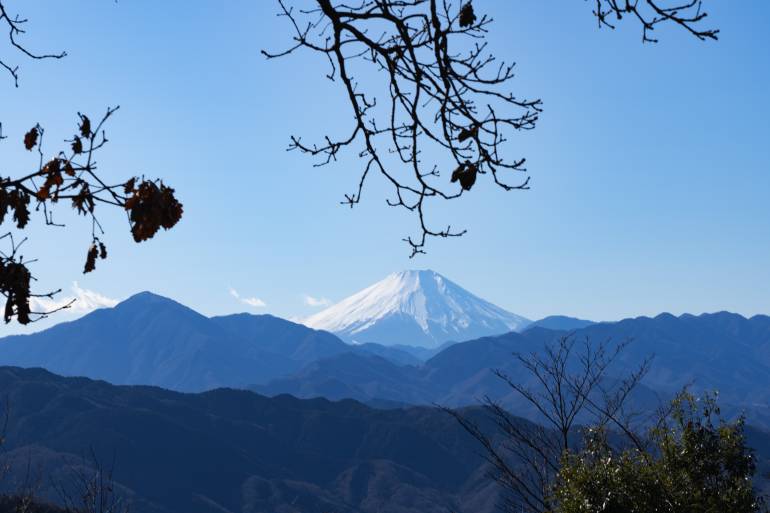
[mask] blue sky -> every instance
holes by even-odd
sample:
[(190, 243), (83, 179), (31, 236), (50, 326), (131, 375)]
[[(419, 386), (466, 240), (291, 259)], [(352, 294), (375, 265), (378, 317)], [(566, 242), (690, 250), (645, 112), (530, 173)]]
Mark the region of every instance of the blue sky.
[[(545, 110), (537, 130), (512, 137), (511, 148), (528, 159), (533, 190), (507, 193), (482, 184), (460, 202), (435, 206), (434, 216), (470, 230), (463, 239), (430, 242), (428, 254), (411, 260), (401, 238), (415, 229), (414, 218), (385, 206), (386, 188), (374, 180), (363, 203), (351, 211), (338, 203), (354, 187), (359, 171), (353, 160), (318, 170), (306, 156), (285, 150), (290, 136), (343, 133), (350, 119), (340, 88), (323, 77), (327, 67), (318, 56), (305, 53), (267, 62), (259, 51), (289, 45), (289, 29), (272, 1), (56, 2), (34, 0), (7, 4), (31, 19), (26, 42), (32, 49), (69, 52), (64, 61), (30, 62), (7, 52), (2, 54), (22, 65), (19, 89), (0, 75), (0, 117), (7, 140), (0, 143), (5, 175), (36, 165), (20, 144), (23, 133), (38, 121), (46, 127), (49, 145), (72, 134), (78, 110), (96, 116), (113, 104), (122, 107), (107, 129), (111, 143), (99, 158), (103, 174), (118, 179), (135, 174), (164, 177), (185, 204), (185, 216), (178, 228), (137, 246), (118, 212), (101, 215), (111, 256), (87, 277), (80, 274), (90, 237), (90, 224), (61, 212), (69, 229), (38, 227), (31, 231), (26, 252), (41, 259), (32, 268), (41, 286), (62, 287), (70, 296), (72, 284), (107, 298), (122, 299), (141, 290), (154, 290), (210, 315), (238, 311), (267, 312), (286, 317), (308, 315), (319, 307), (306, 304), (305, 295), (336, 301), (394, 271), (409, 268), (431, 268), (502, 307), (531, 318), (558, 313), (596, 319), (614, 319), (638, 315), (729, 310), (745, 314), (770, 313), (770, 122), (770, 4), (763, 1), (707, 2), (711, 23), (721, 28), (721, 41), (704, 43), (671, 29), (661, 30), (659, 45), (642, 45), (638, 25), (621, 25), (617, 31), (598, 30), (588, 1), (475, 1), (476, 9), (495, 16), (489, 44), (499, 56), (517, 61), (516, 94), (543, 98)], [(13, 325), (0, 328), (2, 334), (19, 330)]]

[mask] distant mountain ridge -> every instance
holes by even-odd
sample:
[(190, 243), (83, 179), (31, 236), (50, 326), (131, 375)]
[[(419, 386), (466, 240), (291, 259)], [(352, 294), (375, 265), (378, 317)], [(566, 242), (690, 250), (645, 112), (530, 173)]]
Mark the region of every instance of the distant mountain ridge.
[[(287, 396), (268, 398), (246, 391), (222, 389), (196, 394), (181, 394), (153, 387), (117, 386), (81, 378), (64, 378), (39, 369), (0, 368), (0, 386), (13, 411), (4, 439), (4, 464), (11, 463), (0, 487), (24, 478), (25, 468), (45, 472), (36, 493), (51, 501), (63, 500), (58, 485), (72, 482), (70, 466), (91, 472), (81, 455), (94, 453), (104, 462), (115, 461), (116, 492), (125, 496), (133, 513), (220, 513), (224, 512), (447, 513), (494, 513), (500, 489), (486, 475), (487, 467), (474, 441), (451, 416), (433, 407), (398, 410), (376, 410), (353, 401), (300, 400)], [(484, 422), (477, 408), (468, 413)]]
[(353, 347), (330, 333), (316, 330), (269, 315), (238, 314), (208, 318), (172, 300), (144, 291), (133, 296), (114, 307), (97, 310), (77, 320), (64, 323), (34, 334), (9, 336), (0, 339), (0, 365), (13, 365), (23, 367), (41, 367), (66, 376), (84, 376), (117, 384), (155, 385), (178, 391), (202, 391), (224, 386), (241, 388), (298, 371), (311, 362), (346, 352), (371, 352), (414, 363), (403, 351), (381, 346)]
[[(155, 387), (117, 386), (82, 378), (64, 378), (39, 369), (0, 368), (0, 388), (13, 413), (4, 433), (4, 479), (0, 481), (0, 489), (29, 478), (30, 467), (45, 477), (34, 490), (42, 500), (62, 501), (61, 484), (73, 482), (71, 468), (94, 475), (96, 471), (82, 455), (92, 453), (103, 462), (115, 461), (115, 491), (127, 500), (133, 513), (219, 513), (226, 512), (269, 513), (327, 512), (344, 513), (491, 513), (499, 511), (502, 487), (488, 476), (492, 468), (484, 461), (482, 447), (448, 414), (432, 406), (387, 410), (373, 409), (354, 401), (302, 400), (285, 395), (269, 398), (245, 391), (224, 389), (195, 394), (180, 394)], [(770, 433), (747, 426), (748, 445), (756, 450), (758, 486), (766, 487), (770, 452)], [(463, 409), (464, 413), (497, 443), (501, 434), (481, 407)], [(526, 423), (523, 419), (511, 417), (513, 423)]]
[(569, 331), (584, 328), (597, 322), (560, 315), (551, 315), (527, 325), (525, 329), (531, 329), (537, 327), (553, 330), (565, 331)]
[(449, 341), (457, 342), (524, 329), (531, 321), (500, 308), (472, 294), (447, 278), (431, 270), (397, 272), (326, 309), (305, 319), (303, 323), (312, 328), (325, 330), (336, 334), (345, 340), (357, 343), (373, 342), (385, 345), (403, 344), (428, 348), (436, 348)]
[(254, 389), (265, 394), (288, 393), (301, 397), (324, 396), (335, 399), (349, 397), (366, 402), (375, 397), (396, 403), (427, 404), (437, 403), (455, 406), (476, 404), (486, 396), (494, 398), (519, 415), (529, 417), (535, 412), (527, 411), (528, 405), (491, 371), (498, 368), (519, 379), (527, 379), (528, 375), (518, 364), (512, 353), (528, 354), (541, 351), (545, 345), (571, 333), (577, 339), (631, 341), (611, 371), (611, 376), (620, 377), (649, 357), (654, 357), (651, 368), (644, 380), (639, 399), (647, 403), (662, 400), (689, 385), (696, 391), (719, 391), (724, 410), (749, 412), (751, 420), (764, 426), (770, 426), (770, 316), (756, 316), (749, 318), (726, 312), (712, 314), (674, 316), (670, 314), (593, 324), (576, 330), (556, 331), (536, 326), (523, 332), (483, 338), (451, 345), (417, 367), (397, 367), (385, 360), (374, 360), (370, 355), (349, 355), (319, 360), (293, 376), (283, 377)]
[[(718, 389), (724, 402), (734, 408), (750, 408), (753, 415), (761, 414), (770, 427), (770, 316), (756, 316), (749, 319), (730, 313), (673, 316), (669, 314), (593, 324), (578, 329), (552, 330), (536, 325), (520, 333), (512, 332), (447, 345), (439, 350), (404, 346), (385, 346), (369, 343), (351, 346), (334, 335), (268, 315), (239, 314), (208, 318), (170, 299), (143, 292), (111, 308), (95, 311), (76, 321), (61, 324), (36, 334), (0, 338), (0, 365), (44, 368), (66, 376), (84, 376), (120, 384), (153, 385), (189, 393), (221, 387), (250, 388), (269, 395), (288, 393), (301, 397), (353, 398), (371, 405), (386, 406), (438, 403), (457, 406), (476, 404), (485, 396), (494, 397), (524, 417), (531, 412), (491, 370), (499, 367), (514, 376), (526, 376), (511, 354), (541, 351), (545, 344), (572, 332), (577, 339), (608, 340), (635, 340), (622, 355), (615, 375), (622, 375), (649, 356), (656, 356), (645, 382), (645, 397), (670, 394), (691, 382), (699, 390)], [(557, 318), (563, 327), (564, 318)]]

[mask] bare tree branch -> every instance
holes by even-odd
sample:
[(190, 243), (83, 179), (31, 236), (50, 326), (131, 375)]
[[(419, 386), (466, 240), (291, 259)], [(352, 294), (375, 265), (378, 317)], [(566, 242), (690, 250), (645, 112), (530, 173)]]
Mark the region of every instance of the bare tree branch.
[[(108, 143), (104, 125), (119, 107), (108, 108), (102, 118), (93, 126), (88, 116), (79, 113), (78, 129), (71, 139), (65, 140), (70, 146), (48, 158), (44, 149), (44, 130), (38, 123), (25, 134), (23, 143), (26, 150), (36, 152), (38, 162), (31, 171), (8, 177), (0, 169), (0, 226), (6, 221), (6, 215), (12, 212), (15, 230), (25, 230), (31, 218), (30, 203), (34, 204), (34, 212), (41, 212), (46, 226), (63, 227), (54, 218), (54, 208), (61, 200), (68, 200), (75, 211), (91, 220), (91, 242), (87, 251), (84, 273), (93, 272), (98, 258), (107, 258), (107, 248), (100, 238), (104, 232), (96, 214), (97, 206), (110, 206), (125, 209), (131, 231), (137, 243), (151, 238), (160, 228), (171, 229), (182, 216), (182, 206), (174, 196), (174, 190), (166, 186), (159, 180), (149, 180), (136, 176), (116, 184), (107, 182), (97, 170), (96, 153)], [(27, 238), (22, 236), (17, 244), (12, 230), (0, 235), (0, 241), (8, 242), (10, 247), (5, 251), (0, 250), (0, 294), (6, 298), (3, 318), (7, 324), (14, 318), (21, 324), (26, 324), (71, 306), (71, 302), (50, 311), (38, 312), (31, 308), (30, 299), (43, 297), (52, 298), (61, 290), (39, 293), (30, 292), (30, 283), (35, 279), (27, 266), (36, 260), (25, 259), (20, 251)], [(0, 0), (0, 25), (7, 28), (10, 47), (27, 58), (38, 60), (63, 58), (67, 53), (35, 53), (20, 42), (27, 19), (10, 13), (2, 0)], [(19, 68), (0, 58), (0, 66), (8, 71), (18, 88)], [(8, 138), (4, 135), (0, 124), (0, 141)]]
[(560, 337), (555, 343), (546, 345), (541, 352), (513, 355), (523, 372), (513, 377), (499, 369), (493, 372), (537, 411), (543, 424), (530, 423), (514, 417), (499, 403), (487, 397), (483, 405), (498, 429), (497, 436), (485, 433), (479, 426), (457, 411), (445, 408), (481, 445), (486, 458), (494, 470), (493, 476), (507, 494), (500, 509), (512, 513), (542, 513), (551, 510), (550, 496), (551, 488), (560, 470), (562, 458), (575, 448), (580, 439), (577, 432), (586, 425), (602, 428), (609, 427), (626, 436), (629, 442), (642, 450), (646, 443), (633, 422), (635, 416), (626, 408), (630, 395), (649, 369), (649, 359), (619, 381), (609, 374), (610, 368), (631, 341), (625, 341), (615, 344), (608, 340), (594, 343), (587, 339), (579, 341), (572, 335)]
[[(418, 233), (404, 238), (411, 250), (410, 257), (424, 252), (429, 237), (459, 237), (466, 230), (438, 227), (426, 217), (430, 200), (455, 200), (469, 192), (481, 176), (488, 175), (493, 183), (506, 191), (529, 189), (524, 157), (511, 155), (511, 147), (505, 144), (513, 133), (536, 128), (543, 102), (514, 95), (510, 88), (514, 75), (514, 64), (499, 61), (484, 41), (493, 18), (475, 13), (472, 1), (449, 4), (447, 0), (361, 0), (353, 5), (325, 0), (316, 0), (314, 9), (297, 9), (284, 0), (278, 0), (281, 17), (289, 20), (294, 42), (282, 51), (262, 52), (268, 59), (284, 57), (305, 49), (322, 55), (329, 64), (328, 79), (339, 82), (350, 109), (351, 126), (343, 135), (325, 135), (320, 142), (308, 143), (293, 135), (289, 147), (316, 158), (316, 167), (336, 162), (346, 148), (362, 159), (360, 176), (354, 191), (345, 195), (342, 203), (351, 207), (360, 202), (368, 180), (378, 174), (392, 189), (386, 204), (414, 213), (418, 219)], [(630, 14), (642, 24), (644, 41), (655, 41), (648, 34), (663, 22), (676, 23), (700, 39), (715, 39), (718, 31), (697, 29), (706, 14), (702, 12), (700, 0), (674, 6), (662, 0), (596, 0), (594, 12), (600, 26), (613, 27), (609, 16), (619, 19)]]
[[(62, 201), (69, 201), (71, 208), (91, 221), (91, 235), (83, 273), (95, 270), (96, 260), (107, 258), (107, 249), (101, 238), (104, 232), (97, 216), (100, 206), (118, 207), (126, 212), (128, 224), (136, 243), (152, 238), (161, 228), (170, 230), (182, 217), (182, 206), (175, 198), (174, 191), (159, 180), (149, 180), (135, 176), (116, 184), (106, 182), (98, 170), (95, 154), (108, 143), (104, 126), (108, 119), (118, 110), (110, 107), (94, 127), (87, 115), (80, 114), (77, 132), (67, 141), (70, 147), (47, 159), (44, 147), (44, 130), (38, 123), (25, 134), (23, 142), (27, 151), (37, 150), (37, 163), (34, 170), (17, 177), (0, 177), (0, 226), (4, 223), (8, 214), (13, 213), (12, 221), (18, 231), (26, 229), (31, 218), (30, 203), (34, 204), (35, 211), (41, 212), (45, 225), (56, 227), (64, 226), (54, 220), (54, 208)], [(53, 311), (39, 312), (32, 310), (29, 299), (37, 297), (53, 298), (60, 290), (39, 294), (31, 292), (30, 285), (34, 279), (28, 267), (34, 260), (25, 259), (20, 250), (27, 239), (23, 238), (17, 243), (10, 231), (0, 237), (10, 242), (10, 251), (0, 251), (0, 294), (6, 298), (4, 316), (6, 324), (15, 317), (20, 324), (27, 324), (59, 310), (68, 308), (72, 303), (66, 304)]]
[[(318, 9), (298, 11), (279, 0), (281, 15), (290, 21), (294, 32), (294, 44), (283, 52), (262, 52), (269, 58), (282, 57), (303, 48), (324, 54), (330, 65), (329, 79), (341, 82), (352, 111), (352, 129), (342, 137), (325, 136), (322, 143), (308, 144), (292, 135), (290, 148), (318, 157), (317, 165), (323, 166), (335, 161), (343, 149), (354, 146), (363, 160), (363, 171), (354, 193), (346, 194), (342, 203), (352, 207), (361, 200), (367, 180), (375, 171), (392, 186), (392, 196), (386, 204), (413, 212), (419, 217), (419, 235), (404, 238), (411, 249), (410, 257), (423, 252), (428, 237), (456, 237), (465, 234), (465, 230), (432, 227), (425, 216), (429, 199), (453, 200), (472, 190), (478, 175), (489, 174), (497, 185), (505, 190), (528, 189), (529, 177), (523, 177), (511, 183), (504, 180), (501, 173), (519, 174), (525, 171), (525, 158), (506, 159), (501, 151), (509, 130), (528, 130), (534, 128), (541, 110), (541, 101), (518, 98), (505, 89), (513, 77), (514, 64), (500, 63), (488, 52), (484, 37), (492, 20), (485, 16), (477, 17), (470, 2), (455, 10), (446, 2), (415, 0), (371, 0), (352, 6), (343, 4), (336, 6), (329, 0), (317, 0)], [(384, 77), (381, 96), (377, 96), (378, 84), (364, 84), (355, 77), (363, 70), (361, 64), (368, 64), (369, 72)]]
[(591, 0), (596, 2), (593, 12), (600, 27), (614, 28), (626, 15), (636, 20), (642, 25), (642, 41), (646, 43), (657, 43), (658, 39), (652, 37), (651, 33), (659, 25), (666, 23), (672, 23), (682, 28), (700, 40), (718, 40), (719, 30), (711, 28), (701, 29), (701, 24), (708, 15), (702, 8), (703, 0)]
[[(34, 60), (53, 59), (60, 59), (68, 55), (64, 51), (57, 53), (36, 53), (29, 50), (24, 45), (19, 42), (19, 37), (25, 34), (24, 26), (29, 20), (22, 18), (17, 14), (13, 15), (9, 14), (4, 4), (0, 0), (0, 25), (4, 25), (8, 31), (8, 42), (12, 48), (26, 57)], [(10, 64), (6, 61), (0, 58), (0, 67), (4, 68), (11, 76), (16, 87), (18, 87), (19, 75), (19, 66)]]

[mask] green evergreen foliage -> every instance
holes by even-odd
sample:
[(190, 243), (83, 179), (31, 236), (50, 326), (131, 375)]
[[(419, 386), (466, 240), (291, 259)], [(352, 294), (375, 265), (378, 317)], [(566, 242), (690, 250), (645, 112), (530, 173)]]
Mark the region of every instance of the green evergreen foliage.
[(743, 418), (729, 423), (721, 418), (715, 394), (697, 398), (685, 390), (678, 395), (656, 425), (649, 430), (648, 442), (643, 445), (636, 443), (633, 447), (617, 448), (610, 441), (606, 431), (600, 428), (586, 430), (585, 443), (581, 450), (566, 453), (553, 491), (552, 513), (748, 513), (766, 511), (764, 502), (755, 492), (752, 481), (756, 464), (751, 451), (746, 445)]

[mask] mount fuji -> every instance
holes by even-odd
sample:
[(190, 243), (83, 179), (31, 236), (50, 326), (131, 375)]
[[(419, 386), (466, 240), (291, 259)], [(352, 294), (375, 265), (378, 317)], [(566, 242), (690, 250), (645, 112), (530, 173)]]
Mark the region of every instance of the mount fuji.
[(412, 270), (394, 273), (367, 288), (316, 314), (304, 319), (303, 323), (311, 328), (330, 331), (344, 340), (357, 344), (374, 343), (385, 345), (408, 345), (434, 349), (449, 341), (457, 342), (524, 329), (531, 323), (528, 319), (505, 310), (474, 295), (443, 276), (431, 270)]

